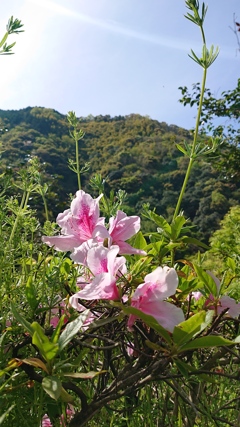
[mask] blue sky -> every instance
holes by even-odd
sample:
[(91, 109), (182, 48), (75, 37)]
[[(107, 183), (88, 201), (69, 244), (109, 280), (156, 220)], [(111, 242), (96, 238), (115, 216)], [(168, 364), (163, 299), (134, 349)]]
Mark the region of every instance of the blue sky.
[[(187, 128), (194, 127), (194, 110), (183, 108), (178, 101), (180, 97), (179, 86), (189, 86), (201, 80), (202, 74), (201, 68), (187, 56), (191, 48), (199, 54), (201, 50), (201, 35), (197, 27), (183, 17), (187, 11), (184, 0), (7, 0), (1, 6), (0, 31), (4, 33), (7, 20), (12, 14), (24, 23), (25, 33), (9, 38), (9, 42), (16, 40), (15, 55), (1, 57), (0, 109), (18, 109), (30, 106), (39, 106), (53, 108), (64, 114), (73, 109), (78, 116), (108, 114), (112, 116), (138, 113), (155, 119)], [(234, 88), (239, 77), (240, 55), (237, 51), (237, 44), (234, 34), (229, 27), (233, 25), (233, 12), (240, 22), (240, 7), (239, 0), (207, 0), (208, 10), (205, 28), (208, 47), (212, 44), (220, 47), (220, 56), (209, 70), (207, 84), (217, 97), (224, 90)]]

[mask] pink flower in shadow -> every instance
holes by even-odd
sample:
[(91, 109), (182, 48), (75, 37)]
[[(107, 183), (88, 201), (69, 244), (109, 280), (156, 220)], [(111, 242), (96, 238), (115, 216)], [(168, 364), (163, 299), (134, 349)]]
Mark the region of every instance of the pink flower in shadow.
[(45, 414), (42, 419), (41, 424), (41, 426), (39, 427), (53, 427), (51, 422), (50, 419), (47, 414)]
[(209, 271), (207, 271), (207, 275), (208, 273), (213, 279), (216, 285), (217, 291), (217, 297), (214, 297), (211, 293), (205, 303), (205, 307), (211, 310), (215, 310), (216, 315), (220, 314), (225, 310), (227, 309), (227, 312), (229, 316), (235, 318), (239, 316), (240, 314), (240, 303), (238, 303), (232, 298), (226, 295), (220, 296), (221, 285), (220, 280)]

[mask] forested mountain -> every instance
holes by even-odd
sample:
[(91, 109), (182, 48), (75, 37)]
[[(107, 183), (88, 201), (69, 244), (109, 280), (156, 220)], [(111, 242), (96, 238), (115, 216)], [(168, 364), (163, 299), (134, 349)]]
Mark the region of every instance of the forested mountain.
[[(135, 114), (125, 116), (110, 117), (110, 115), (80, 118), (81, 128), (86, 134), (79, 144), (81, 166), (90, 161), (90, 170), (82, 177), (83, 189), (90, 191), (89, 178), (97, 172), (106, 180), (106, 191), (122, 189), (128, 193), (127, 203), (124, 208), (127, 213), (140, 214), (143, 203), (149, 202), (152, 209), (156, 206), (156, 212), (170, 219), (173, 213), (186, 170), (187, 160), (175, 146), (185, 140), (191, 143), (192, 133), (184, 129)], [(1, 142), (3, 147), (1, 162), (1, 171), (8, 169), (9, 173), (16, 171), (20, 166), (26, 164), (30, 156), (38, 156), (41, 161), (45, 163), (46, 179), (51, 183), (48, 199), (53, 218), (68, 205), (68, 193), (74, 193), (77, 189), (77, 177), (68, 167), (67, 158), (75, 159), (75, 143), (69, 134), (69, 125), (65, 116), (52, 109), (36, 107), (29, 107), (18, 111), (0, 111)], [(231, 206), (238, 204), (240, 196), (240, 185), (225, 174), (221, 175), (214, 167), (211, 159), (207, 156), (193, 170), (182, 207), (185, 213), (198, 228), (200, 237), (207, 241), (209, 237), (218, 226), (219, 222)]]

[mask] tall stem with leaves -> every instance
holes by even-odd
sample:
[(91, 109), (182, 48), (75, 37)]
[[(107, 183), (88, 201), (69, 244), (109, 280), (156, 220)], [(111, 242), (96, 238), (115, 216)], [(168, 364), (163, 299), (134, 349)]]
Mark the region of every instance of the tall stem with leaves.
[(206, 40), (203, 25), (207, 10), (207, 6), (203, 3), (200, 13), (200, 6), (198, 0), (186, 0), (186, 6), (192, 13), (188, 12), (185, 17), (199, 27), (201, 32), (203, 45), (202, 50), (202, 56), (198, 57), (192, 49), (190, 57), (192, 59), (203, 68), (203, 73), (200, 98), (197, 115), (193, 141), (192, 145), (185, 144), (185, 148), (178, 146), (178, 147), (185, 155), (189, 157), (189, 161), (188, 166), (176, 207), (173, 218), (174, 221), (179, 213), (182, 201), (186, 188), (193, 165), (196, 159), (207, 150), (197, 143), (198, 139), (198, 134), (204, 95), (206, 84), (207, 71), (217, 57), (219, 52), (218, 48), (214, 49), (214, 45), (209, 48), (211, 49), (207, 49), (206, 44)]
[(23, 25), (20, 20), (12, 18), (14, 17), (12, 16), (11, 16), (6, 27), (6, 31), (7, 30), (2, 39), (0, 42), (0, 54), (3, 55), (8, 55), (13, 54), (12, 49), (15, 46), (16, 42), (13, 43), (8, 45), (7, 42), (7, 40), (10, 34), (17, 34), (24, 31), (19, 29), (23, 27)]
[(71, 111), (69, 113), (68, 111), (67, 119), (69, 123), (73, 128), (73, 129), (74, 130), (70, 131), (70, 136), (72, 137), (75, 142), (75, 157), (76, 161), (74, 161), (70, 159), (68, 160), (69, 166), (70, 169), (77, 174), (78, 186), (79, 191), (81, 188), (81, 173), (87, 171), (89, 167), (88, 163), (84, 167), (80, 169), (79, 154), (79, 141), (84, 137), (84, 133), (79, 127), (78, 121), (75, 112)]

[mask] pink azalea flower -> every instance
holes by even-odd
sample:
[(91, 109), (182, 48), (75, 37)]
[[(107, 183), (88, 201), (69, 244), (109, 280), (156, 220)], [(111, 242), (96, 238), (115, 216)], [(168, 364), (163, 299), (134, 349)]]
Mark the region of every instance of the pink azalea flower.
[(67, 427), (67, 426), (69, 422), (73, 416), (75, 412), (73, 406), (71, 405), (69, 405), (66, 410), (66, 419), (67, 423), (66, 425), (65, 418), (62, 414), (61, 416), (60, 419), (60, 426), (63, 427)]
[(42, 419), (41, 423), (41, 427), (53, 427), (51, 422), (50, 419), (47, 414), (45, 414)]
[(126, 243), (125, 241), (131, 238), (135, 234), (139, 231), (140, 227), (140, 218), (137, 216), (132, 216), (128, 217), (125, 213), (119, 210), (117, 213), (115, 219), (114, 217), (110, 218), (109, 223), (109, 234), (111, 238), (114, 245), (118, 245), (120, 249), (119, 252), (121, 254), (131, 254), (146, 255), (145, 251), (133, 248), (130, 244)]
[(71, 207), (63, 212), (59, 214), (56, 221), (61, 228), (61, 235), (57, 236), (46, 236), (42, 237), (42, 241), (50, 246), (54, 246), (55, 249), (61, 251), (70, 251), (79, 246), (84, 242), (95, 237), (105, 236), (107, 231), (104, 225), (104, 218), (99, 218), (99, 201), (102, 196), (100, 196), (96, 199), (93, 199), (90, 195), (85, 193), (82, 189), (76, 192), (76, 196), (71, 203)]
[(226, 295), (221, 296), (219, 295), (220, 291), (221, 284), (219, 279), (215, 276), (214, 276), (212, 272), (208, 271), (207, 272), (213, 279), (216, 285), (218, 296), (215, 298), (211, 293), (208, 299), (206, 300), (205, 305), (208, 309), (215, 310), (215, 313), (218, 314), (222, 313), (224, 310), (228, 309), (227, 313), (231, 317), (235, 318), (239, 316), (240, 314), (240, 303), (238, 303), (232, 298)]
[[(174, 305), (163, 300), (172, 295), (175, 294), (178, 283), (178, 277), (174, 268), (170, 268), (166, 267), (159, 267), (145, 277), (145, 282), (137, 287), (131, 301), (131, 306), (140, 310), (144, 313), (153, 316), (159, 324), (169, 331), (172, 332), (176, 325), (184, 321), (184, 315), (182, 310)], [(134, 315), (130, 315), (127, 326), (131, 328), (137, 317)]]
[(228, 309), (227, 314), (231, 317), (235, 318), (239, 316), (240, 314), (240, 303), (238, 303), (232, 298), (226, 295), (222, 296), (221, 298), (217, 297), (215, 298), (211, 293), (209, 297), (206, 301), (204, 305), (207, 309), (212, 310), (214, 310), (216, 315), (221, 314), (224, 310)]
[(226, 295), (224, 295), (220, 297), (221, 284), (220, 280), (209, 271), (207, 271), (207, 275), (208, 273), (213, 279), (216, 285), (217, 291), (217, 297), (214, 297), (211, 293), (205, 303), (205, 307), (211, 310), (214, 310), (216, 315), (221, 314), (224, 310), (228, 309), (227, 313), (231, 317), (235, 318), (239, 316), (240, 314), (240, 303), (238, 303), (232, 298)]
[[(191, 292), (191, 298), (195, 299), (197, 301), (203, 296), (201, 292), (199, 291), (195, 291)], [(188, 302), (190, 298), (190, 293), (187, 297)]]
[(75, 248), (74, 249), (70, 256), (73, 261), (77, 263), (82, 265), (87, 266), (87, 257), (89, 249), (99, 246), (99, 241), (98, 243), (97, 239), (90, 239), (83, 243), (79, 246)]
[(87, 265), (94, 277), (90, 284), (84, 284), (84, 289), (72, 296), (86, 300), (101, 299), (114, 300), (119, 299), (119, 292), (116, 284), (117, 278), (126, 273), (126, 267), (125, 265), (126, 261), (124, 257), (117, 257), (119, 250), (119, 246), (113, 246), (110, 248), (106, 248), (102, 246), (90, 248), (87, 254)]
[(225, 295), (221, 297), (219, 301), (220, 305), (216, 307), (219, 314), (220, 313), (227, 308), (228, 308), (228, 315), (234, 318), (237, 318), (240, 314), (240, 303), (238, 303), (232, 298), (226, 295)]

